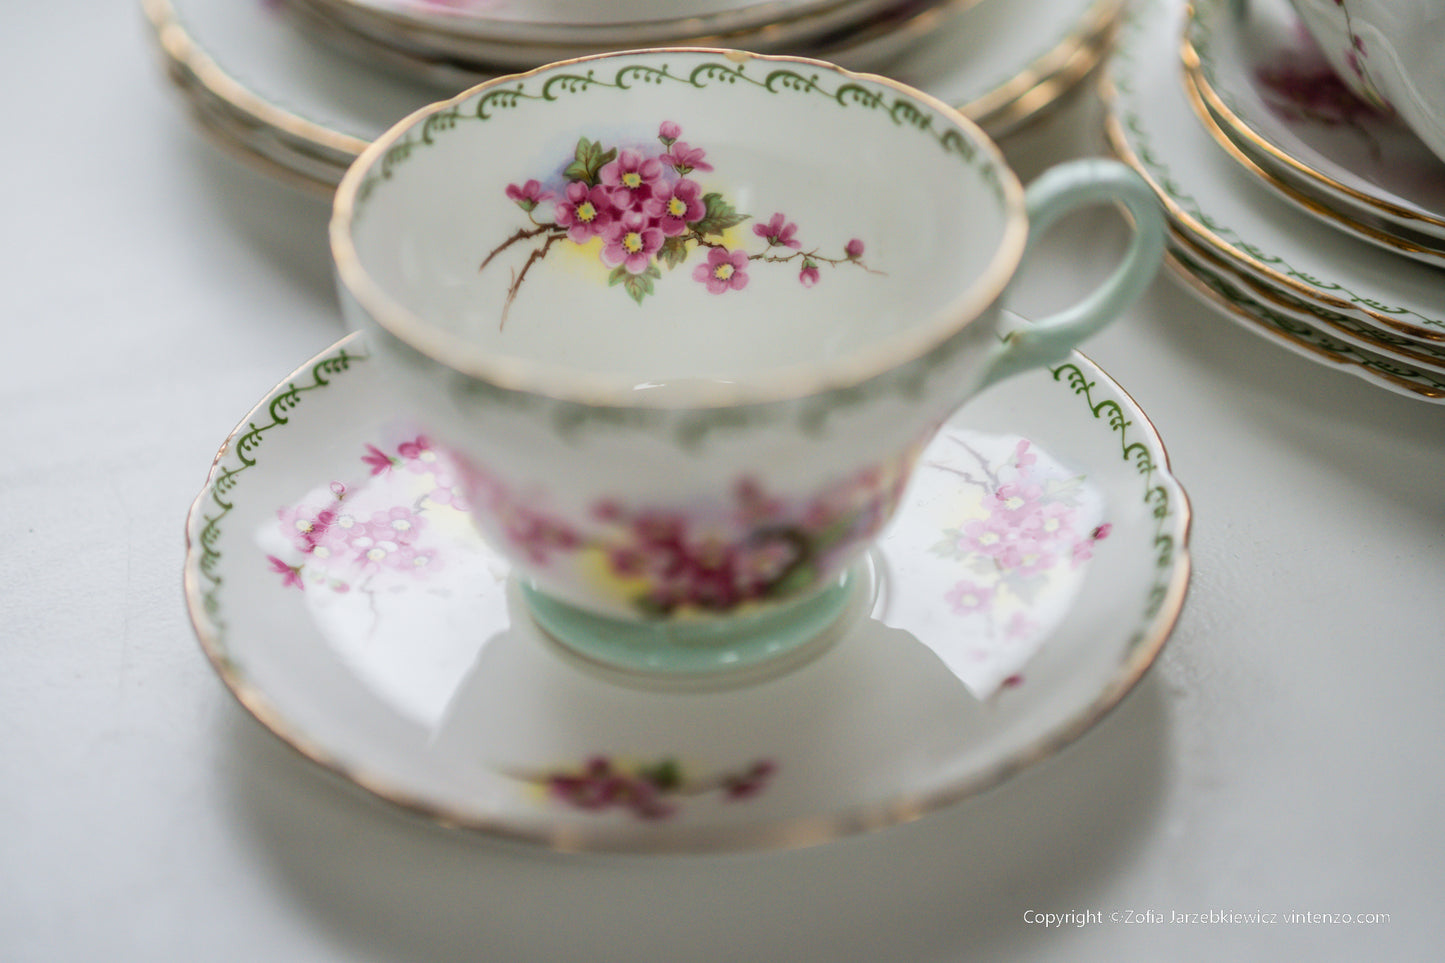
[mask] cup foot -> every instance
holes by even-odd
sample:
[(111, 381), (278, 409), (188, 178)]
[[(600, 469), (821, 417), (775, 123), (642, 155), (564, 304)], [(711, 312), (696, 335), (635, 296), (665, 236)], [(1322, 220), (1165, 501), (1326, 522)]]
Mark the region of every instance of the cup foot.
[(560, 601), (524, 583), (521, 587), (530, 615), (559, 654), (585, 670), (616, 683), (657, 690), (678, 691), (706, 691), (759, 683), (790, 671), (814, 659), (833, 645), (870, 608), (875, 580), (868, 561), (858, 562), (822, 591), (802, 601), (753, 614), (717, 620), (672, 622), (629, 621), (597, 615)]

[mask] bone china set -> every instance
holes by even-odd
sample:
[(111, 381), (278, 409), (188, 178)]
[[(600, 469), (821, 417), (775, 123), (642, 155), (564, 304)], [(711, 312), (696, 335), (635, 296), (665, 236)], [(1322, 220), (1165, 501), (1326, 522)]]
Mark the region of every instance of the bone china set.
[[(1074, 347), (1134, 304), (1164, 256), (1167, 223), (1148, 180), (1122, 162), (1095, 157), (1056, 165), (1024, 189), (975, 116), (1002, 130), (1035, 116), (1098, 63), (1120, 7), (1100, 0), (1020, 0), (1057, 14), (1046, 38), (1012, 0), (936, 3), (877, 0), (632, 0), (589, 24), (595, 4), (448, 0), (298, 0), (239, 12), (217, 0), (148, 0), (171, 72), (212, 134), (274, 173), (333, 191), (330, 243), (347, 336), (269, 391), (227, 439), (187, 520), (186, 598), (204, 651), (231, 692), (270, 730), (315, 762), (399, 806), (450, 825), (558, 849), (695, 852), (805, 845), (912, 818), (985, 788), (1070, 743), (1124, 697), (1157, 655), (1179, 614), (1188, 580), (1189, 504), (1147, 415)], [(1010, 283), (1040, 232), (1078, 208), (1121, 207), (1130, 231), (1113, 274), (1050, 318), (1024, 320), (1008, 310)], [(823, 61), (894, 63), (905, 80)], [(426, 86), (490, 75), (459, 93)], [(648, 49), (596, 50), (635, 36)]]
[(1154, 185), (1170, 220), (1169, 266), (1192, 290), (1244, 325), (1291, 350), (1400, 394), (1433, 403), (1445, 403), (1445, 158), (1435, 153), (1445, 140), (1445, 81), (1438, 52), (1445, 35), (1445, 8), (1431, 0), (1247, 0), (1148, 0), (1130, 17), (1110, 66), (1110, 138), (1117, 153)]

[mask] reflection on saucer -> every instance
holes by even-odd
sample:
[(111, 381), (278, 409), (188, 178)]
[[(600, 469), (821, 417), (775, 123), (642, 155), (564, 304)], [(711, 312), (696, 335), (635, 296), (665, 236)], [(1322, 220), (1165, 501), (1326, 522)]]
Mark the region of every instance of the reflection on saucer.
[(257, 533), (263, 565), (280, 589), (301, 594), (316, 629), (363, 687), (430, 732), (430, 750), (482, 778), (499, 775), (514, 785), (517, 805), (556, 805), (601, 816), (660, 819), (706, 809), (709, 824), (727, 823), (738, 802), (762, 796), (768, 805), (807, 810), (828, 809), (840, 799), (867, 799), (877, 786), (909, 786), (946, 758), (956, 736), (1000, 687), (1023, 684), (1025, 664), (1068, 613), (1098, 540), (1106, 536), (1101, 492), (1029, 439), (949, 428), (926, 450), (901, 511), (872, 554), (875, 609), (815, 661), (770, 683), (711, 693), (649, 693), (594, 677), (556, 654), (534, 626), (504, 560), (488, 548), (471, 523), (452, 463), (421, 434), (395, 431), (359, 446), (296, 501), (279, 507)]
[(926, 452), (897, 516), (869, 556), (873, 608), (810, 661), (760, 683), (698, 693), (617, 685), (558, 655), (527, 615), (517, 582), (476, 534), (444, 463), (419, 433), (396, 422), (405, 403), (370, 361), (364, 338), (353, 335), (291, 375), (239, 421), (188, 516), (187, 599), (201, 644), (225, 684), (257, 719), (308, 758), (385, 799), (447, 825), (564, 850), (704, 852), (803, 846), (914, 818), (995, 784), (1071, 743), (1131, 689), (1161, 649), (1181, 608), (1188, 577), (1188, 506), (1147, 415), (1083, 356), (997, 385), (975, 399)]

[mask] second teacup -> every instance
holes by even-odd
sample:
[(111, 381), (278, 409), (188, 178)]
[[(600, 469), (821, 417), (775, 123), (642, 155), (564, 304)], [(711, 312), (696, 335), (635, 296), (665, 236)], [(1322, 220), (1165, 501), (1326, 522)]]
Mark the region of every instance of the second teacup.
[[(1163, 225), (1152, 191), (1122, 165), (1095, 159), (1054, 168), (1025, 192), (987, 136), (950, 107), (900, 84), (818, 62), (717, 50), (665, 50), (606, 54), (488, 83), (410, 116), (373, 144), (348, 172), (337, 193), (330, 234), (345, 312), (410, 389), (420, 421), (465, 467), (464, 489), (487, 540), (516, 565), (538, 622), (575, 654), (614, 667), (664, 675), (727, 674), (767, 664), (827, 635), (856, 591), (848, 571), (888, 520), (927, 440), (968, 397), (999, 378), (1056, 360), (1127, 307), (1153, 276), (1162, 252)], [(1128, 209), (1135, 233), (1116, 273), (1076, 307), (1005, 335), (1000, 308), (1031, 236), (1069, 209), (1113, 201)]]

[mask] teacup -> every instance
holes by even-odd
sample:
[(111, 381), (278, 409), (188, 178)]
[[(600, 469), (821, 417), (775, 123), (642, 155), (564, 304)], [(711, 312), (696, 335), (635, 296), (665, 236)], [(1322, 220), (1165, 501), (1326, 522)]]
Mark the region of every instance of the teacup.
[[(907, 86), (810, 60), (695, 49), (609, 53), (490, 82), (407, 117), (363, 153), (338, 187), (330, 233), (345, 315), (408, 389), (430, 438), (463, 464), (463, 488), (486, 539), (515, 565), (537, 623), (577, 656), (621, 670), (683, 675), (737, 672), (787, 658), (828, 637), (857, 606), (856, 562), (890, 518), (924, 444), (967, 398), (999, 378), (1062, 359), (1077, 343), (1121, 313), (1152, 279), (1162, 254), (1163, 226), (1154, 193), (1125, 166), (1097, 158), (1054, 167), (1025, 192), (996, 147), (957, 111)], [(1075, 306), (1020, 330), (1005, 330), (1001, 306), (1033, 233), (1075, 208), (1113, 202), (1127, 209), (1134, 231), (1115, 273)]]
[(1441, 159), (1445, 160), (1445, 20), (1445, 6), (1438, 0), (1291, 0), (1295, 8), (1340, 79), (1363, 99), (1395, 112)]

